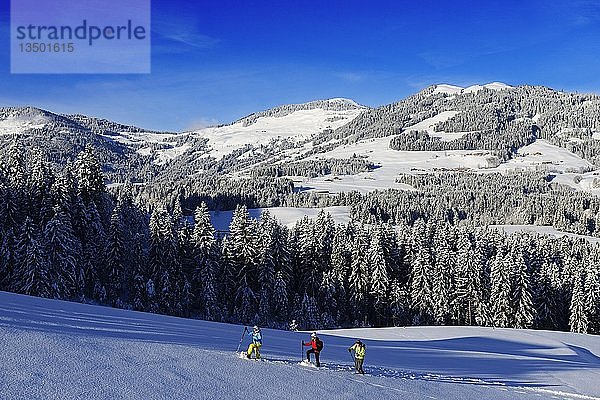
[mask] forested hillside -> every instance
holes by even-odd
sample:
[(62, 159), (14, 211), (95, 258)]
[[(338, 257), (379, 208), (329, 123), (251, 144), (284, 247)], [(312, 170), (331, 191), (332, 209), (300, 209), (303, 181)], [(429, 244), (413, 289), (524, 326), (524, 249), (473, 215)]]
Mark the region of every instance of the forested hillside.
[[(406, 210), (394, 200), (386, 206), (382, 199), (403, 195), (398, 191), (375, 193), (365, 199), (360, 196), (321, 196), (328, 201), (342, 200), (354, 208), (352, 222), (338, 226), (323, 212), (314, 220), (304, 218), (290, 230), (265, 213), (259, 221), (248, 218), (246, 205), (238, 205), (228, 235), (215, 235), (205, 201), (195, 206), (193, 222), (183, 214), (180, 201), (170, 205), (153, 202), (151, 214), (136, 204), (124, 189), (117, 196), (106, 191), (100, 165), (89, 147), (78, 155), (75, 163), (56, 173), (41, 155), (25, 156), (22, 148), (14, 144), (3, 159), (0, 178), (1, 216), (0, 289), (45, 297), (73, 300), (189, 317), (285, 327), (294, 317), (304, 329), (345, 326), (374, 326), (428, 324), (450, 324), (553, 329), (598, 333), (600, 305), (600, 260), (598, 247), (583, 239), (558, 239), (530, 234), (507, 235), (475, 223), (486, 221), (494, 206), (489, 200), (446, 197), (444, 201), (473, 205), (473, 209), (439, 212), (444, 194), (425, 195), (427, 185), (441, 186), (427, 177), (412, 178), (424, 199), (436, 200), (428, 207), (415, 203), (415, 211)], [(547, 182), (532, 177), (504, 181), (508, 193), (545, 209), (554, 203), (540, 203), (541, 196), (549, 194)], [(583, 197), (554, 205), (597, 216), (597, 202)], [(458, 196), (476, 188), (473, 177), (456, 175), (446, 177)], [(393, 204), (398, 208), (383, 219), (382, 211)], [(290, 193), (286, 201), (298, 200), (304, 195)], [(541, 212), (531, 214), (542, 219), (552, 217)]]

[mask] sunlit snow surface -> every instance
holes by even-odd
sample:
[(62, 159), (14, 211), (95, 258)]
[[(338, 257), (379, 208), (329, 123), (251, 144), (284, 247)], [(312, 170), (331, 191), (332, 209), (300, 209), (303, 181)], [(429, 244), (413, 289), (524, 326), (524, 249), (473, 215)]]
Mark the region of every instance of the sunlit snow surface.
[(283, 116), (267, 116), (259, 117), (253, 124), (245, 125), (240, 121), (225, 126), (205, 128), (196, 132), (196, 136), (208, 139), (208, 144), (210, 148), (210, 155), (218, 160), (233, 151), (249, 144), (256, 146), (268, 144), (271, 140), (288, 139), (297, 142), (311, 137), (328, 129), (335, 129), (351, 121), (362, 112), (362, 108), (339, 111), (317, 108), (313, 109), (295, 111)]
[[(396, 178), (401, 174), (420, 173), (442, 171), (466, 171), (486, 173), (490, 172), (529, 171), (537, 170), (552, 173), (584, 173), (594, 167), (589, 162), (563, 148), (553, 145), (542, 139), (519, 149), (513, 159), (501, 164), (490, 151), (482, 150), (418, 151), (397, 151), (389, 148), (390, 137), (364, 140), (353, 144), (340, 146), (326, 153), (315, 155), (310, 158), (349, 158), (355, 155), (365, 156), (379, 168), (354, 175), (330, 176), (303, 179), (302, 183), (298, 185), (310, 190), (327, 191), (331, 193), (345, 192), (355, 190), (362, 192), (392, 188), (401, 189), (411, 189), (410, 187), (396, 183)], [(578, 184), (572, 184), (578, 189), (582, 189)]]
[(513, 87), (501, 82), (492, 82), (485, 85), (476, 84), (465, 88), (458, 86), (446, 84), (440, 84), (436, 85), (432, 95), (436, 94), (441, 93), (449, 95), (457, 95), (462, 94), (475, 93), (485, 88), (493, 90), (500, 90), (509, 89)]
[(49, 121), (49, 119), (41, 115), (26, 115), (22, 116), (10, 116), (5, 119), (0, 119), (0, 136), (5, 135), (19, 135), (30, 129), (42, 129)]
[[(240, 326), (183, 319), (31, 297), (0, 292), (0, 399), (243, 399), (253, 398), (286, 399), (527, 399), (600, 398), (600, 337), (554, 332), (516, 331), (506, 329), (438, 327), (364, 329), (319, 332), (325, 343), (321, 369), (299, 365), (301, 354), (300, 341), (309, 337), (307, 333), (263, 329), (265, 362), (240, 359), (235, 353), (242, 331)], [(366, 339), (367, 355), (365, 364), (366, 376), (352, 375), (352, 360), (346, 349), (358, 337)]]
[[(346, 224), (350, 221), (350, 210), (348, 206), (334, 206), (325, 208), (281, 207), (259, 208), (248, 209), (250, 217), (259, 220), (263, 212), (267, 212), (277, 220), (281, 224), (292, 227), (300, 220), (306, 216), (312, 219), (316, 218), (318, 214), (321, 210), (331, 215), (335, 223)], [(217, 231), (228, 231), (232, 220), (234, 211), (231, 210), (227, 211), (210, 211), (211, 223)]]

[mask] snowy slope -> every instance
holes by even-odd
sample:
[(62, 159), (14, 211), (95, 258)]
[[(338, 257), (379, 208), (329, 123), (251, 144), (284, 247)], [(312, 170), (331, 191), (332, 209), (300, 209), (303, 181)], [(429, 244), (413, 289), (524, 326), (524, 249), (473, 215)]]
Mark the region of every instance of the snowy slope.
[[(455, 170), (468, 170), (480, 172), (503, 172), (525, 170), (539, 170), (561, 174), (568, 173), (585, 173), (594, 169), (593, 164), (564, 148), (553, 145), (546, 140), (540, 139), (529, 145), (520, 148), (512, 159), (502, 164), (491, 152), (483, 150), (415, 151), (399, 151), (390, 149), (389, 144), (392, 137), (369, 139), (338, 147), (328, 152), (311, 156), (309, 159), (350, 158), (355, 155), (364, 156), (379, 167), (372, 171), (351, 175), (333, 177), (329, 176), (303, 179), (299, 186), (307, 189), (335, 193), (355, 190), (362, 192), (392, 188), (410, 190), (411, 188), (395, 182), (398, 174)], [(455, 116), (457, 111), (445, 111), (404, 129), (406, 131), (414, 130), (425, 131), (432, 137), (438, 137), (442, 140), (452, 140), (463, 136), (468, 132), (450, 133), (434, 131), (435, 125)], [(564, 182), (578, 189), (588, 189), (600, 186), (599, 180), (594, 175), (587, 186), (570, 181)]]
[(437, 84), (432, 94), (436, 94), (440, 93), (444, 94), (453, 95), (459, 94), (465, 89), (462, 87), (453, 85), (445, 84)]
[[(304, 180), (301, 185), (305, 188), (333, 193), (355, 190), (362, 192), (392, 188), (409, 190), (412, 188), (394, 182), (399, 174), (438, 170), (485, 169), (496, 167), (499, 162), (489, 151), (454, 150), (450, 151), (398, 151), (390, 148), (389, 144), (392, 137), (386, 137), (364, 140), (354, 143), (340, 146), (328, 152), (312, 156), (308, 159), (334, 158), (347, 159), (355, 155), (364, 156), (379, 167), (374, 170), (353, 175), (340, 176), (333, 179), (329, 177), (320, 177)], [(437, 123), (445, 121), (455, 115), (456, 111), (444, 111), (437, 115), (406, 128), (405, 131), (416, 130), (424, 130), (433, 136), (444, 137), (445, 133), (441, 132), (434, 132), (433, 128)], [(457, 137), (461, 136), (465, 133), (452, 133)]]
[(483, 85), (478, 85), (478, 84), (470, 86), (466, 88), (462, 91), (463, 94), (470, 93), (474, 93), (479, 91), (485, 88), (487, 89), (494, 90), (500, 90), (509, 89), (513, 87), (511, 86), (501, 82), (493, 82)]
[[(485, 399), (562, 399), (569, 398), (598, 399), (600, 394), (596, 381), (600, 378), (600, 337), (553, 332), (515, 331), (509, 329), (420, 327), (324, 331), (320, 334), (325, 343), (321, 369), (300, 366), (300, 340), (307, 340), (308, 334), (264, 329), (263, 362), (242, 360), (234, 354), (242, 330), (240, 326), (177, 318), (31, 297), (0, 292), (0, 394), (2, 399), (109, 399), (237, 399), (258, 398), (281, 399)], [(356, 376), (351, 373), (352, 360), (346, 350), (357, 336), (366, 339), (367, 355), (365, 366), (368, 376)]]
[(38, 114), (36, 115), (32, 115), (10, 116), (5, 119), (0, 119), (0, 136), (5, 135), (21, 134), (30, 129), (40, 129), (44, 127), (49, 120), (50, 119)]
[(577, 172), (582, 173), (594, 169), (592, 164), (564, 148), (553, 145), (542, 139), (538, 139), (533, 143), (518, 149), (515, 157), (507, 162), (502, 164), (496, 168), (499, 171), (542, 168), (550, 172), (557, 172), (561, 173), (568, 172)]
[[(305, 178), (300, 186), (310, 189), (335, 193), (355, 190), (363, 192), (393, 188), (410, 190), (410, 187), (394, 182), (398, 174), (455, 170), (467, 170), (484, 173), (529, 170), (536, 170), (559, 173), (555, 181), (567, 184), (578, 190), (586, 190), (600, 195), (600, 180), (596, 172), (587, 172), (594, 168), (592, 164), (564, 148), (553, 145), (541, 139), (518, 150), (516, 156), (507, 162), (500, 164), (497, 158), (488, 151), (482, 150), (420, 151), (398, 151), (389, 149), (389, 137), (368, 140), (349, 145), (341, 146), (327, 153), (314, 156), (312, 158), (350, 158), (354, 154), (367, 156), (369, 160), (380, 167), (372, 171), (351, 175), (332, 177)], [(573, 180), (580, 175), (576, 182)]]
[(315, 157), (350, 158), (354, 154), (367, 155), (369, 160), (380, 167), (372, 171), (351, 175), (338, 176), (335, 180), (330, 177), (307, 178), (301, 185), (305, 187), (333, 193), (355, 190), (361, 192), (369, 192), (375, 190), (384, 190), (388, 188), (411, 189), (405, 185), (394, 182), (399, 174), (439, 170), (488, 169), (497, 165), (497, 158), (493, 156), (487, 151), (455, 150), (451, 151), (397, 151), (389, 148), (390, 137), (373, 139), (339, 147), (323, 156)]
[[(187, 144), (178, 144), (183, 140), (185, 135), (173, 133), (141, 132), (119, 132), (118, 135), (100, 135), (116, 142), (137, 148), (136, 153), (143, 156), (149, 156), (153, 158), (153, 164), (160, 165), (164, 165), (169, 161), (183, 154), (192, 147)], [(153, 145), (161, 145), (157, 148), (152, 148)]]
[(558, 175), (553, 179), (553, 183), (554, 182), (566, 185), (571, 187), (576, 190), (579, 190), (591, 193), (597, 196), (600, 196), (600, 171), (591, 171), (583, 174), (577, 173), (566, 173)]
[(236, 149), (241, 148), (248, 144), (256, 146), (267, 144), (273, 140), (287, 139), (296, 142), (302, 141), (322, 132), (326, 129), (335, 129), (349, 122), (357, 116), (364, 108), (351, 100), (345, 99), (330, 99), (329, 102), (343, 102), (351, 107), (350, 109), (340, 110), (319, 108), (301, 109), (283, 115), (261, 116), (251, 123), (241, 120), (229, 125), (206, 128), (195, 132), (196, 137), (207, 138), (211, 150), (210, 154), (218, 160)]

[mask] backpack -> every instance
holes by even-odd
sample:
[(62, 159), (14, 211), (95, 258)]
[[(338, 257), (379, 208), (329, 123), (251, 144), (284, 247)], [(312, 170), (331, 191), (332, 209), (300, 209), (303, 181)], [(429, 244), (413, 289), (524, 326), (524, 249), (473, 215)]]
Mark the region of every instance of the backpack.
[(315, 338), (316, 348), (318, 352), (319, 350), (319, 352), (323, 349), (324, 345), (323, 341), (318, 337)]

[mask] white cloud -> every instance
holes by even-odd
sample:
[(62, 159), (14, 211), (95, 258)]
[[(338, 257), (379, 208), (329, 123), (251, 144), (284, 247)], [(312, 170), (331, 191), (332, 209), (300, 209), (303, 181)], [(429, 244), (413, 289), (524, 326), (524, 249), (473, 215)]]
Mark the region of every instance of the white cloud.
[(201, 118), (193, 120), (191, 122), (187, 124), (185, 129), (183, 130), (186, 131), (194, 131), (206, 128), (212, 126), (218, 125), (219, 123), (220, 122), (213, 118)]
[(364, 79), (364, 76), (361, 74), (353, 72), (338, 72), (340, 73), (336, 73), (333, 75), (343, 80), (350, 82), (356, 82), (360, 81)]

